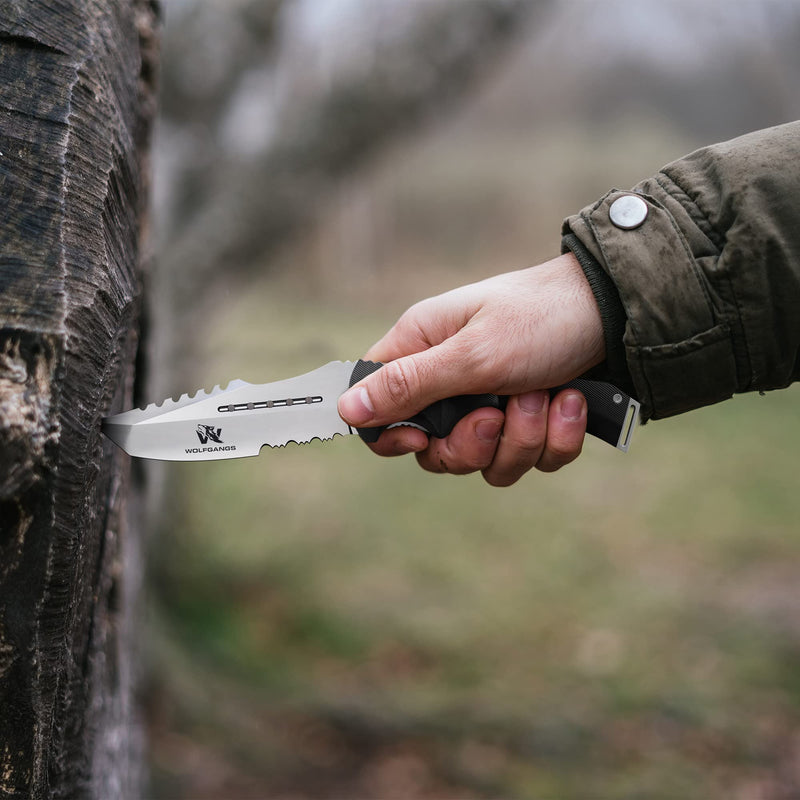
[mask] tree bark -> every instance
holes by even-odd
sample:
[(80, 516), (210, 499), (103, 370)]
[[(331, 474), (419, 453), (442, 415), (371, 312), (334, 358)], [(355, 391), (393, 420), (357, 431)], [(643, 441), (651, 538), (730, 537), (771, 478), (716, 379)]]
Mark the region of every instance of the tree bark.
[(0, 0), (0, 419), (0, 797), (50, 797), (113, 798), (142, 796), (141, 742), (133, 697), (136, 678), (134, 651), (136, 601), (140, 569), (140, 539), (135, 502), (126, 502), (132, 480), (128, 459), (100, 436), (100, 418), (133, 402), (135, 363), (141, 340), (142, 292), (141, 247), (146, 145), (154, 107), (157, 13), (156, 0)]

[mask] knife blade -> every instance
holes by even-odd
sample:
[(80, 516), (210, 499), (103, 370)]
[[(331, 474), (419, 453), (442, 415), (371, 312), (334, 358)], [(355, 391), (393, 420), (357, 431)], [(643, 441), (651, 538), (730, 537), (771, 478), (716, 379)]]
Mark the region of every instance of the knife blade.
[[(218, 386), (209, 392), (202, 391), (105, 418), (102, 423), (102, 432), (130, 455), (141, 458), (178, 461), (204, 461), (257, 456), (263, 446), (280, 447), (292, 442), (303, 444), (316, 439), (327, 441), (338, 435), (358, 434), (364, 441), (375, 442), (386, 427), (353, 429), (340, 418), (337, 408), (338, 397), (347, 389), (381, 367), (381, 363), (360, 360), (331, 362), (303, 375), (265, 384), (253, 384), (235, 379), (225, 389)], [(588, 432), (624, 451), (628, 449), (638, 416), (639, 402), (609, 383), (578, 379), (551, 390), (551, 394), (568, 387), (577, 388), (586, 396), (588, 407)], [(455, 397), (436, 402), (415, 416), (395, 425), (411, 425), (441, 439), (450, 432), (458, 420), (475, 409), (488, 406), (504, 409), (507, 398), (484, 394)]]

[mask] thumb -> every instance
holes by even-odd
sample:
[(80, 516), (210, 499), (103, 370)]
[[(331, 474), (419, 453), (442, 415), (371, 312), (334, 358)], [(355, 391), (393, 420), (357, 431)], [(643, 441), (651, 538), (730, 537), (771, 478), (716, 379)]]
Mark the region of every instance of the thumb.
[(357, 383), (339, 398), (338, 409), (341, 416), (347, 423), (355, 427), (367, 427), (375, 425), (385, 425), (408, 419), (437, 400), (462, 394), (480, 393), (480, 389), (474, 385), (473, 371), (466, 366), (464, 357), (457, 358), (452, 339), (440, 345), (392, 361)]

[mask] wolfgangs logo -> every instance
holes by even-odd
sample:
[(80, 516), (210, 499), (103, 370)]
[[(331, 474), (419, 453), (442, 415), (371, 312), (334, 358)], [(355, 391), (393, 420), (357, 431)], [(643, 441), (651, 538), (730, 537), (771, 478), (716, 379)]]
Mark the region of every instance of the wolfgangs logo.
[(201, 444), (205, 445), (209, 441), (219, 444), (223, 444), (221, 437), (221, 428), (215, 428), (209, 425), (198, 424), (196, 432)]
[(232, 451), (237, 450), (236, 445), (225, 445), (221, 437), (222, 429), (209, 425), (198, 424), (196, 432), (202, 446), (210, 443), (214, 443), (210, 446), (186, 448), (186, 454), (197, 454), (209, 452)]

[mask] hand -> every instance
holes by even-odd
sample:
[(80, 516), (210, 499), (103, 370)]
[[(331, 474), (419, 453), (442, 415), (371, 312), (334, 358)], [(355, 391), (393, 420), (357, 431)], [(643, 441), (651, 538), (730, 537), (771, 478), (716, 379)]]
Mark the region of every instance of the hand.
[(493, 393), (511, 396), (505, 414), (495, 409), (478, 409), (462, 419), (446, 439), (429, 441), (423, 431), (399, 427), (385, 432), (373, 449), (383, 456), (415, 451), (422, 466), (430, 471), (463, 473), (481, 470), (489, 483), (508, 486), (533, 466), (551, 472), (579, 455), (586, 425), (586, 403), (580, 393), (568, 389), (549, 402), (546, 387), (559, 385), (583, 373), (604, 359), (602, 325), (593, 294), (575, 258), (570, 253), (535, 267), (488, 279), (418, 303), (406, 312), (389, 332), (364, 356), (387, 365), (357, 384), (339, 399), (340, 416), (353, 426), (384, 425), (406, 419), (438, 399), (463, 394)]

